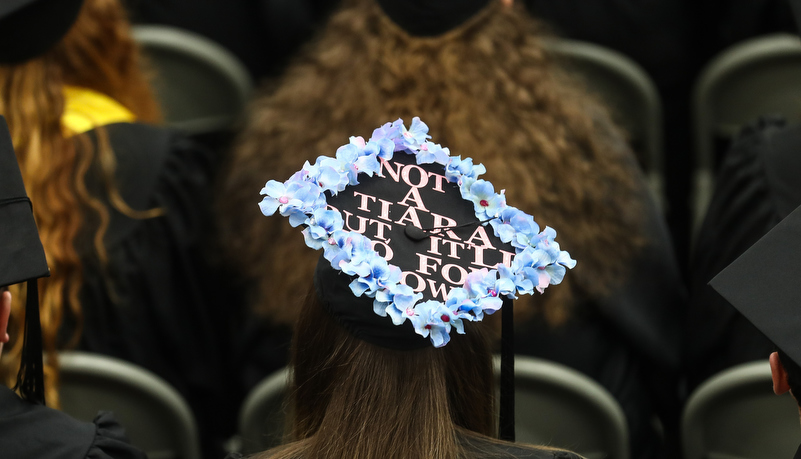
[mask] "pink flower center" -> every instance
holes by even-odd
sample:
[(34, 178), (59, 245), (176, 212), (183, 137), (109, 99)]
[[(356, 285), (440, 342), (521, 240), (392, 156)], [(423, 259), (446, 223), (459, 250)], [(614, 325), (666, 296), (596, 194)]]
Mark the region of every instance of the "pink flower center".
[(487, 207), (489, 204), (487, 200), (483, 200), (483, 198), (480, 202), (480, 205), (483, 207)]
[(441, 316), (441, 320), (446, 323), (450, 321), (450, 317), (446, 314), (444, 314)]
[(336, 243), (336, 242), (333, 238), (329, 238), (327, 242), (332, 245), (335, 245)]
[(407, 316), (411, 317), (414, 316), (414, 312), (412, 308), (407, 308), (406, 311)]
[(283, 196), (278, 199), (278, 201), (282, 204), (287, 204), (289, 200), (286, 196)]
[(488, 292), (490, 296), (496, 297), (498, 293), (497, 292), (495, 289), (489, 289)]
[(430, 330), (432, 328), (431, 325), (426, 325), (425, 328), (426, 329)]
[(421, 146), (421, 150), (426, 151), (428, 151), (428, 148), (426, 144), (424, 144)]

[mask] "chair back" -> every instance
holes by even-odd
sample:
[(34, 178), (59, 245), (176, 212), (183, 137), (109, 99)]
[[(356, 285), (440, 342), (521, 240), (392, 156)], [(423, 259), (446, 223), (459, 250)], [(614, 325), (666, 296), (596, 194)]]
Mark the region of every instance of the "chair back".
[(644, 69), (631, 59), (616, 51), (600, 45), (569, 39), (559, 38), (544, 40), (545, 49), (549, 51), (593, 93), (608, 107), (615, 122), (626, 130), (629, 135), (629, 141), (647, 175), (652, 189), (660, 205), (664, 205), (664, 164), (662, 107), (660, 97), (655, 85)]
[(142, 48), (144, 54), (156, 73), (154, 87), (168, 125), (182, 130), (191, 135), (202, 135), (228, 130), (242, 114), (252, 91), (253, 83), (247, 70), (237, 57), (216, 42), (194, 33), (176, 27), (157, 25), (135, 25), (133, 29), (134, 38)]
[(782, 115), (790, 120), (801, 121), (801, 44), (798, 36), (789, 34), (774, 34), (743, 41), (728, 48), (720, 53), (707, 64), (696, 81), (692, 97), (693, 127), (695, 142), (693, 229), (698, 229), (711, 199), (718, 153), (724, 151), (742, 126), (762, 115)]
[(285, 421), (288, 417), (286, 398), (288, 384), (289, 370), (285, 368), (274, 373), (266, 378), (251, 390), (241, 406), (239, 417), (239, 431), (242, 453), (249, 454), (265, 450), (280, 445), (283, 439), (285, 430)]
[(801, 441), (799, 430), (799, 415), (796, 402), (788, 393), (777, 397), (773, 392), (769, 365), (766, 360), (739, 365), (723, 371), (706, 381), (695, 390), (686, 403), (682, 419), (682, 446), (684, 459), (751, 459), (792, 457)]
[(97, 354), (75, 351), (61, 353), (59, 357), (60, 367), (60, 398), (63, 411), (80, 420), (91, 421), (99, 411), (111, 411), (126, 431), (127, 436), (133, 445), (145, 451), (150, 459), (200, 459), (199, 437), (195, 420), (186, 402), (176, 390), (161, 378), (139, 366), (117, 359)]
[[(515, 425), (517, 442), (545, 445), (572, 450), (589, 459), (626, 459), (630, 458), (628, 430), (624, 413), (618, 403), (608, 391), (589, 377), (575, 370), (550, 361), (517, 355), (515, 359)], [(496, 359), (496, 375), (499, 375), (500, 361)]]

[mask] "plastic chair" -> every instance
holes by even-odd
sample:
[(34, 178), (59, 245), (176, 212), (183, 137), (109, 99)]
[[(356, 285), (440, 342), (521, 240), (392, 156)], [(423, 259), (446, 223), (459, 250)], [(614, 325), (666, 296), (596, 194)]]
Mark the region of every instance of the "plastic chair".
[(788, 393), (777, 397), (773, 392), (769, 365), (766, 360), (736, 366), (718, 373), (696, 389), (686, 403), (682, 421), (683, 459), (747, 459), (792, 457), (801, 441), (799, 430), (799, 415), (795, 401)]
[(616, 51), (596, 44), (566, 39), (550, 39), (544, 41), (544, 47), (566, 65), (586, 86), (589, 91), (597, 95), (611, 111), (614, 120), (629, 133), (631, 145), (637, 154), (660, 206), (664, 206), (664, 162), (662, 109), (661, 100), (655, 85), (644, 69), (631, 59)]
[[(517, 442), (551, 446), (571, 450), (589, 459), (626, 459), (630, 458), (628, 429), (624, 413), (618, 403), (608, 391), (599, 384), (582, 373), (554, 362), (530, 357), (515, 356), (515, 425)], [(500, 361), (496, 358), (495, 371), (498, 376), (500, 369)]]
[(136, 365), (117, 359), (97, 354), (74, 351), (60, 353), (59, 357), (61, 386), (60, 397), (63, 411), (80, 420), (91, 421), (100, 410), (113, 412), (116, 419), (122, 424), (131, 443), (146, 452), (150, 459), (200, 459), (199, 437), (195, 420), (188, 405), (177, 391), (160, 377)]
[(262, 451), (281, 444), (284, 434), (285, 420), (288, 416), (285, 400), (289, 374), (289, 370), (285, 368), (267, 377), (255, 387), (251, 391), (242, 404), (239, 416), (239, 431), (242, 452), (248, 454)]
[(156, 72), (154, 84), (167, 124), (193, 135), (215, 133), (229, 129), (242, 113), (253, 88), (253, 82), (245, 67), (234, 55), (212, 40), (179, 28), (157, 25), (138, 25), (133, 27), (133, 35)]
[(716, 144), (727, 144), (743, 125), (754, 120), (761, 115), (781, 114), (791, 120), (801, 120), (801, 42), (796, 34), (775, 34), (743, 41), (724, 50), (708, 63), (696, 81), (692, 101), (696, 161), (694, 167), (694, 229), (698, 229), (711, 199), (716, 168)]

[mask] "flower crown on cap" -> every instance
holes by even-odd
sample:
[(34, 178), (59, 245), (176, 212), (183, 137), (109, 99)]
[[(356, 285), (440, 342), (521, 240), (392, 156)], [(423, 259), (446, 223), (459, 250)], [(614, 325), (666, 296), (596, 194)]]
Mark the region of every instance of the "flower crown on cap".
[[(313, 165), (306, 161), (303, 168), (282, 184), (271, 179), (259, 193), (265, 196), (259, 204), (263, 215), (270, 216), (277, 211), (288, 219), (293, 228), (304, 224), (303, 233), (307, 246), (317, 250), (321, 249), (333, 268), (356, 278), (349, 285), (355, 296), (365, 295), (373, 299), (373, 312), (383, 317), (389, 315), (396, 326), (410, 320), (417, 334), (430, 339), (435, 347), (441, 347), (448, 343), (451, 329), (464, 334), (463, 321), (481, 321), (485, 313), (492, 314), (503, 306), (501, 296), (513, 299), (522, 294), (542, 293), (547, 286), (560, 284), (567, 268), (573, 268), (576, 263), (555, 241), (556, 231), (549, 227), (541, 231), (533, 217), (514, 207), (507, 205), (504, 192), (496, 193), (491, 183), (477, 177), (487, 171), (483, 165), (474, 165), (471, 158), (451, 157), (449, 150), (429, 141), (428, 126), (415, 116), (408, 130), (400, 119), (377, 128), (366, 143), (362, 137), (350, 137), (350, 142), (337, 150), (335, 157), (319, 156)], [(467, 275), (463, 286), (450, 289), (445, 302), (433, 300), (419, 302), (424, 296), (401, 282), (401, 269), (388, 262), (373, 249), (373, 241), (361, 234), (345, 230), (343, 218), (339, 211), (328, 208), (325, 192), (335, 195), (349, 186), (358, 185), (358, 174), (380, 175), (380, 159), (391, 160), (394, 153), (400, 151), (415, 155), (417, 165), (437, 163), (445, 167), (445, 177), (448, 182), (457, 184), (463, 199), (473, 203), (477, 224), (492, 225), (495, 236), (514, 247), (515, 253), (510, 267), (499, 262), (493, 269), (475, 270)]]

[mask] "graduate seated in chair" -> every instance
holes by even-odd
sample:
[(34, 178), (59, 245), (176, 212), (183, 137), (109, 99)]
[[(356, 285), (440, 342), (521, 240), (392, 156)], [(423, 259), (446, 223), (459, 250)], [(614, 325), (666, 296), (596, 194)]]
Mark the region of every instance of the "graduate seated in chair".
[[(774, 344), (777, 350), (769, 355), (774, 391), (778, 396), (789, 391), (799, 405), (799, 415), (801, 415), (801, 313), (801, 285), (798, 280), (801, 269), (801, 207), (798, 207), (742, 255), (709, 282), (713, 289), (719, 293)], [(793, 458), (801, 459), (801, 446)]]
[[(475, 458), (508, 457), (577, 459), (577, 454), (562, 450), (498, 440), (494, 404), (492, 356), (482, 321), (497, 311), (504, 321), (504, 343), (511, 343), (512, 299), (541, 293), (546, 287), (559, 283), (576, 262), (555, 242), (556, 232), (550, 228), (540, 229), (532, 217), (507, 203), (504, 191), (495, 192), (492, 183), (477, 178), (487, 170), (467, 157), (449, 156), (449, 150), (429, 141), (428, 127), (416, 117), (407, 128), (400, 119), (377, 128), (369, 140), (354, 136), (332, 156), (321, 156), (283, 182), (270, 180), (262, 190), (261, 212), (273, 219), (287, 216), (296, 233), (311, 248), (323, 251), (307, 284), (315, 284), (303, 305), (286, 304), (301, 309), (293, 340), (291, 392), (291, 442), (258, 457), (295, 458)], [(504, 408), (514, 387), (503, 384), (506, 372), (502, 363), (500, 438), (514, 440), (514, 425)], [(345, 220), (374, 222), (346, 231)], [(510, 362), (514, 351), (507, 346), (501, 362)]]
[(16, 389), (20, 395), (0, 384), (0, 456), (18, 459), (62, 458), (67, 459), (144, 459), (146, 455), (128, 444), (121, 426), (107, 413), (99, 413), (92, 423), (80, 422), (63, 413), (46, 407), (42, 367), (42, 351), (37, 278), (49, 276), (48, 266), (14, 152), (5, 119), (0, 115), (0, 356), (4, 345), (9, 342), (8, 325), (10, 319), (12, 296), (8, 289), (9, 285), (27, 282), (27, 294), (24, 316), (13, 319), (24, 322), (24, 342)]

